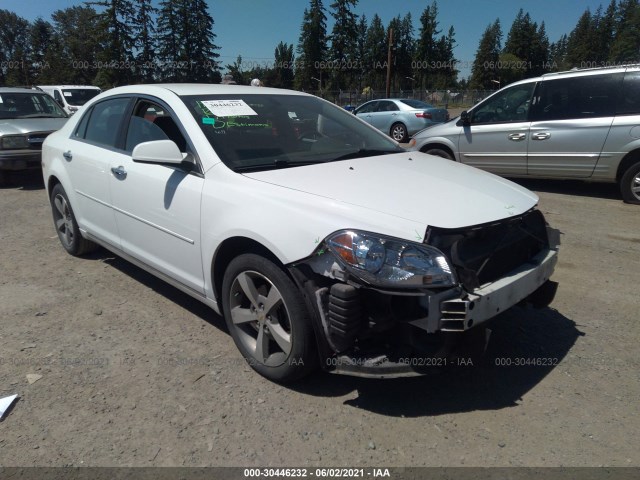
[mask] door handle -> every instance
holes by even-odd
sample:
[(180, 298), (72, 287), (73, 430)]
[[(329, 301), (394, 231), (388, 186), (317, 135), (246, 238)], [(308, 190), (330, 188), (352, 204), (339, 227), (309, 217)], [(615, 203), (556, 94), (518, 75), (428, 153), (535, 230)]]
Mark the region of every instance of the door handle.
[(125, 179), (127, 175), (127, 173), (123, 166), (118, 166), (117, 168), (113, 167), (112, 166), (111, 171), (115, 177), (121, 180)]
[(533, 139), (536, 140), (544, 140), (550, 138), (551, 134), (547, 132), (540, 132), (542, 133), (537, 133), (533, 134)]
[(513, 141), (518, 141), (523, 140), (526, 138), (526, 134), (524, 133), (513, 133), (509, 135), (508, 138)]
[(67, 151), (62, 154), (64, 158), (68, 161), (70, 161), (72, 160), (72, 156), (71, 151)]

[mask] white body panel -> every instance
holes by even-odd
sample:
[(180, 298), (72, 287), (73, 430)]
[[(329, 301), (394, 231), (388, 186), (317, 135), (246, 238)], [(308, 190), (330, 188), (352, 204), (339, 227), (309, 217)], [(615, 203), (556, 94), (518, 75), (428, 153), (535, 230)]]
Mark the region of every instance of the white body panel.
[[(358, 229), (421, 243), (428, 226), (454, 228), (487, 223), (522, 214), (535, 206), (538, 200), (535, 194), (511, 182), (473, 168), (437, 158), (414, 152), (244, 174), (234, 172), (222, 163), (183, 102), (175, 93), (208, 93), (211, 86), (168, 85), (164, 86), (126, 87), (104, 93), (92, 100), (88, 105), (115, 94), (143, 94), (155, 96), (169, 105), (186, 130), (202, 168), (203, 174), (188, 174), (173, 166), (133, 162), (131, 156), (70, 138), (81, 116), (77, 114), (58, 132), (49, 136), (45, 143), (44, 168), (45, 184), (52, 177), (56, 177), (68, 193), (81, 229), (175, 282), (184, 289), (197, 294), (205, 293), (208, 303), (216, 308), (211, 269), (217, 249), (224, 240), (236, 237), (250, 238), (266, 247), (285, 265), (308, 257), (330, 233), (343, 229)], [(126, 178), (119, 178), (110, 170), (121, 167), (126, 173)], [(65, 160), (61, 153), (71, 151), (73, 160)], [(235, 86), (224, 91), (233, 94)]]

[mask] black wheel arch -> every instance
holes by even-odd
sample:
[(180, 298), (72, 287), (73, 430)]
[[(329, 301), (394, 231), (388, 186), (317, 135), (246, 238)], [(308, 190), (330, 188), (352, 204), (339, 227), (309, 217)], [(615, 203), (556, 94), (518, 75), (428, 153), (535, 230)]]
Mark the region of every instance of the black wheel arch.
[(222, 306), (222, 284), (225, 271), (232, 260), (238, 256), (244, 254), (251, 253), (263, 256), (282, 268), (298, 287), (310, 313), (318, 356), (322, 367), (326, 368), (327, 363), (322, 361), (333, 354), (324, 335), (324, 330), (315, 305), (315, 299), (312, 294), (312, 290), (317, 287), (306, 279), (313, 277), (307, 272), (303, 273), (300, 268), (292, 267), (288, 268), (264, 245), (255, 240), (245, 237), (232, 237), (223, 241), (216, 251), (213, 261), (211, 274), (214, 293), (218, 304)]
[(455, 161), (457, 161), (455, 155), (451, 149), (451, 148), (444, 144), (440, 143), (428, 143), (430, 144), (426, 144), (419, 150), (423, 153), (426, 153), (428, 150), (439, 149), (444, 151), (451, 155), (451, 158)]
[(616, 182), (619, 183), (627, 170), (632, 166), (640, 161), (640, 149), (636, 149), (626, 154), (620, 163), (617, 170), (616, 177)]

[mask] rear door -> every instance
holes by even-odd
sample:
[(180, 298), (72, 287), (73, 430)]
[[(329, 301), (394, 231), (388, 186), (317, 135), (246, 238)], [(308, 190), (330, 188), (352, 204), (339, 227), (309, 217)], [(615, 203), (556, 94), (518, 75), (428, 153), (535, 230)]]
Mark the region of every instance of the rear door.
[(111, 201), (110, 184), (110, 164), (123, 156), (116, 146), (122, 120), (131, 102), (130, 97), (117, 97), (97, 103), (84, 114), (69, 141), (69, 149), (63, 154), (68, 164), (68, 171), (77, 201), (76, 214), (81, 228), (116, 247), (121, 246)]
[(622, 86), (623, 74), (620, 72), (544, 79), (537, 93), (532, 112), (527, 171), (529, 175), (540, 177), (581, 178), (591, 177), (608, 135), (615, 115), (616, 97)]
[(527, 151), (529, 140), (529, 110), (536, 83), (533, 81), (506, 88), (481, 103), (470, 112), (470, 125), (464, 125), (459, 137), (458, 144), (459, 153), (461, 162), (500, 175), (526, 175), (527, 165)]

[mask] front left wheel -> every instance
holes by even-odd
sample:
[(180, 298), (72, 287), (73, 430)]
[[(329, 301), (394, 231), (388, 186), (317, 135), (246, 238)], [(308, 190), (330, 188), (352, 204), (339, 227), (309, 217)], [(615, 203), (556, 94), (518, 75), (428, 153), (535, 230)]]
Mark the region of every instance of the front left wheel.
[(82, 237), (75, 217), (66, 193), (61, 184), (58, 184), (53, 187), (51, 194), (51, 199), (52, 213), (56, 232), (63, 247), (70, 255), (78, 256), (87, 253), (97, 248), (96, 244)]
[(280, 267), (268, 259), (254, 254), (243, 254), (231, 261), (224, 275), (222, 288), (224, 317), (231, 335), (236, 345), (251, 367), (266, 378), (281, 383), (291, 382), (309, 373), (314, 367), (317, 360), (310, 314), (302, 296), (295, 284)]

